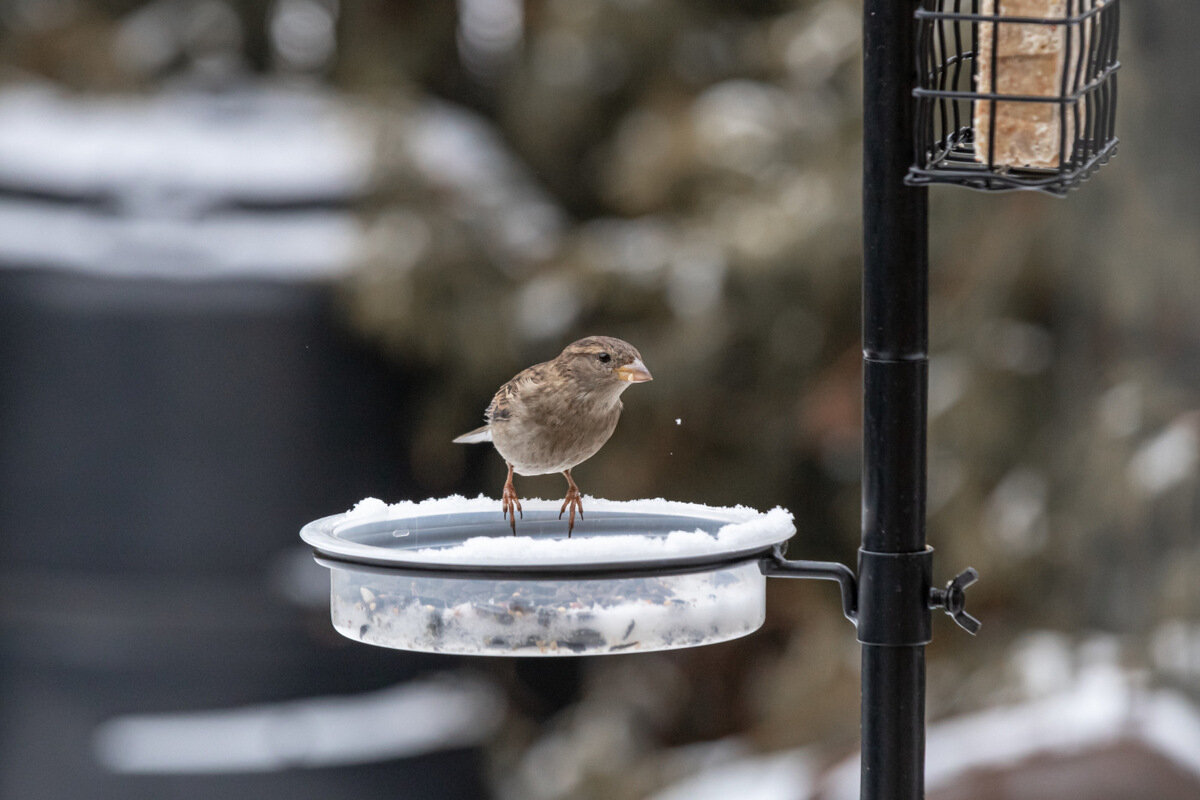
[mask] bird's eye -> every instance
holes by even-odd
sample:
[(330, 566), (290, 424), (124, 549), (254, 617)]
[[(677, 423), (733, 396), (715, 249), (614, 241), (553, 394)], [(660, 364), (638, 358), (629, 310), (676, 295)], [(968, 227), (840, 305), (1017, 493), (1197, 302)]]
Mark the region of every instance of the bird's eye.
[(607, 363), (611, 361), (611, 355), (605, 352), (599, 354), (598, 358), (601, 363)]

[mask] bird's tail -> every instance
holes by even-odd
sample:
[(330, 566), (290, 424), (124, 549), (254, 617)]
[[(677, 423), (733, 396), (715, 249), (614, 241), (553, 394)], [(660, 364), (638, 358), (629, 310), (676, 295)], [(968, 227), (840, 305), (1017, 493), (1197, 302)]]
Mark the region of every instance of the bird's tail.
[(459, 436), (452, 440), (455, 443), (463, 444), (489, 442), (492, 442), (492, 433), (489, 425), (485, 425)]

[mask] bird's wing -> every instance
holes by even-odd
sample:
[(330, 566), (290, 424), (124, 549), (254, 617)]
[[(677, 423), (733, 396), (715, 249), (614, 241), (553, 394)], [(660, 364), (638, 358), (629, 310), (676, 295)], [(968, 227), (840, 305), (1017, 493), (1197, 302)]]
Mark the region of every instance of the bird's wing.
[(545, 383), (549, 364), (544, 363), (525, 369), (499, 388), (485, 412), (487, 424), (454, 439), (455, 443), (493, 442), (492, 425), (505, 423), (513, 416), (514, 410), (520, 415), (520, 409), (524, 407), (525, 399)]
[(485, 416), (489, 423), (507, 421), (512, 415), (512, 405), (517, 395), (516, 384), (517, 379), (515, 378), (506, 383), (497, 391), (485, 412)]
[(532, 396), (537, 394), (540, 387), (545, 384), (549, 365), (544, 362), (525, 369), (498, 389), (484, 415), (489, 423), (506, 422), (516, 413), (519, 415)]
[(485, 425), (459, 436), (451, 441), (462, 444), (488, 442), (492, 442), (492, 433), (489, 425)]

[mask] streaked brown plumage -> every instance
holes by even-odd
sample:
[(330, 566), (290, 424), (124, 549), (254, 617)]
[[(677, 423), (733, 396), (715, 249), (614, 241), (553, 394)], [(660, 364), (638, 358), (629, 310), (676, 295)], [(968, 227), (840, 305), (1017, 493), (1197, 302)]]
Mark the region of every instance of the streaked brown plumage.
[(502, 497), (502, 511), (516, 533), (516, 515), (523, 512), (513, 484), (513, 474), (534, 475), (562, 472), (569, 484), (560, 515), (569, 511), (568, 537), (573, 529), (576, 512), (583, 514), (581, 495), (570, 470), (595, 454), (614, 432), (622, 407), (620, 394), (633, 383), (652, 380), (635, 347), (620, 339), (593, 335), (569, 344), (555, 359), (531, 366), (500, 387), (485, 412), (486, 425), (454, 439), (455, 443), (492, 442), (509, 467)]

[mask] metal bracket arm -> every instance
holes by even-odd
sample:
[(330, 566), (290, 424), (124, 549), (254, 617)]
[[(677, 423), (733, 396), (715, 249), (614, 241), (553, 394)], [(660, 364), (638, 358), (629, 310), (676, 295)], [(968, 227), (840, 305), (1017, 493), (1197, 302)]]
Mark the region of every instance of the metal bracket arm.
[(857, 580), (853, 571), (843, 563), (801, 560), (789, 560), (783, 557), (781, 546), (776, 548), (774, 555), (762, 559), (760, 566), (765, 576), (801, 579), (811, 579), (832, 580), (839, 583), (843, 613), (848, 620), (857, 625), (857, 603), (858, 597)]
[[(882, 618), (862, 629), (859, 618), (859, 580), (854, 571), (843, 563), (805, 560), (789, 560), (783, 557), (783, 546), (779, 545), (771, 555), (761, 559), (760, 568), (765, 576), (799, 579), (835, 580), (839, 585), (844, 616), (860, 628), (860, 642), (866, 637), (868, 643), (892, 645), (912, 641), (927, 643), (931, 637), (928, 613), (918, 616), (916, 622), (905, 624), (897, 617), (896, 610), (906, 604), (901, 602), (906, 595), (903, 585), (908, 584), (920, 592), (922, 586), (928, 586), (931, 567), (932, 547), (918, 553), (884, 554), (860, 551), (860, 572), (871, 573), (867, 586), (886, 595), (887, 602), (874, 604), (884, 609)], [(958, 625), (973, 636), (980, 630), (981, 622), (965, 611), (965, 589), (979, 579), (975, 568), (968, 568), (946, 584), (946, 589), (929, 587), (927, 609), (942, 608)]]

